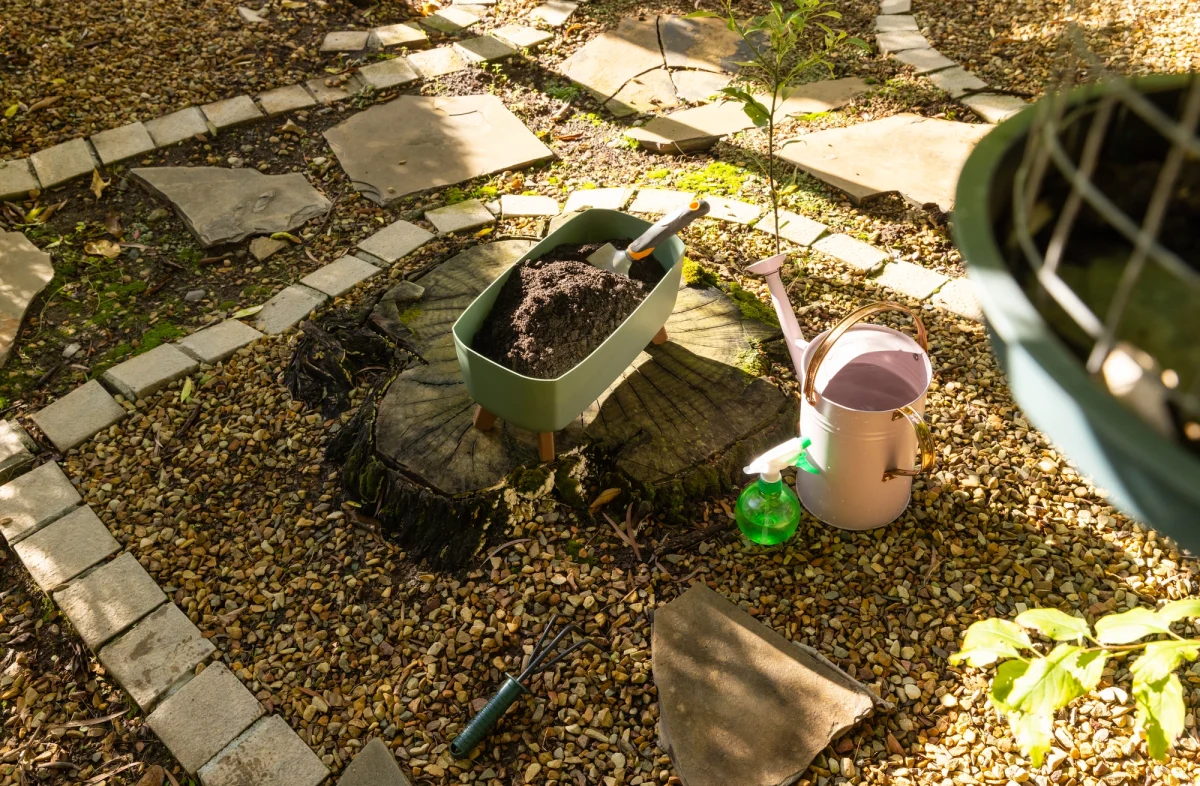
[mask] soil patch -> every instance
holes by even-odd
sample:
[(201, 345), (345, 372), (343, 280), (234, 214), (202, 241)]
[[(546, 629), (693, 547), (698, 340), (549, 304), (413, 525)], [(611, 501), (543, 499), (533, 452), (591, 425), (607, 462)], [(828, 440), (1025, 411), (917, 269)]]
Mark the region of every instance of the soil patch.
[[(648, 259), (635, 262), (628, 277), (600, 269), (586, 262), (586, 258), (603, 244), (561, 245), (539, 259), (522, 261), (509, 277), (475, 339), (474, 348), (487, 358), (526, 376), (550, 380), (564, 374), (588, 356), (633, 312), (664, 274), (658, 262)], [(627, 247), (628, 241), (613, 243), (619, 248)]]

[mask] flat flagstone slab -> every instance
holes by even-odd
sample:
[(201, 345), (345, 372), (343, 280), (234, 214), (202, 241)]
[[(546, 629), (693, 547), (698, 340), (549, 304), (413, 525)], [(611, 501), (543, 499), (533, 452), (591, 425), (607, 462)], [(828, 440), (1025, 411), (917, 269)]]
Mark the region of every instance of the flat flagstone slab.
[(68, 581), (120, 550), (120, 545), (111, 535), (104, 524), (90, 507), (84, 506), (74, 510), (14, 545), (13, 549), (39, 586), (45, 591), (49, 591)]
[(602, 102), (611, 98), (631, 79), (655, 68), (665, 66), (665, 60), (659, 45), (658, 28), (654, 20), (644, 22), (628, 17), (621, 20), (616, 30), (606, 32), (594, 38), (560, 64), (559, 68), (562, 73), (586, 89)]
[(380, 268), (351, 255), (346, 255), (302, 278), (299, 283), (333, 297), (339, 296), (349, 291), (358, 284), (380, 273)]
[(1027, 108), (1028, 104), (1018, 97), (992, 93), (980, 93), (961, 99), (961, 102), (989, 123), (996, 124)]
[(136, 122), (118, 128), (100, 132), (92, 136), (90, 140), (102, 164), (107, 166), (151, 152), (155, 149), (155, 144), (142, 122)]
[(676, 95), (682, 100), (690, 102), (707, 102), (719, 99), (719, 91), (729, 85), (732, 80), (732, 75), (712, 71), (694, 70), (677, 70), (670, 73), (674, 83)]
[(751, 224), (762, 214), (762, 208), (756, 205), (716, 196), (706, 196), (706, 200), (710, 206), (709, 218), (743, 224)]
[(775, 228), (775, 216), (773, 210), (767, 209), (762, 219), (755, 224), (754, 229), (773, 235), (777, 235), (798, 245), (806, 247), (810, 246), (825, 234), (828, 228), (824, 224), (795, 213), (784, 210), (779, 210), (779, 232)]
[(258, 95), (257, 99), (269, 117), (300, 109), (309, 108), (316, 105), (317, 101), (303, 84), (295, 84), (269, 90)]
[(318, 103), (328, 105), (351, 98), (363, 89), (364, 83), (356, 74), (352, 74), (349, 79), (344, 82), (333, 78), (318, 78), (307, 81), (305, 85)]
[(489, 62), (508, 58), (516, 54), (516, 49), (498, 38), (491, 35), (487, 35), (458, 42), (454, 45), (467, 62), (477, 63), (482, 62)]
[(320, 52), (358, 52), (368, 49), (370, 45), (371, 31), (334, 31), (326, 34), (320, 48)]
[(668, 189), (640, 188), (633, 202), (628, 209), (631, 213), (664, 214), (673, 212), (689, 204), (693, 197), (692, 193)]
[(423, 49), (429, 46), (428, 35), (415, 23), (400, 23), (374, 28), (373, 32), (380, 45), (385, 48), (396, 47), (406, 47), (412, 49)]
[(431, 222), (440, 234), (444, 234), (468, 230), (483, 226), (494, 222), (495, 216), (477, 199), (472, 199), (427, 211), (424, 218)]
[(325, 137), (356, 189), (375, 202), (386, 206), (405, 196), (503, 170), (513, 170), (554, 157), (554, 153), (508, 110), (496, 95), (477, 95), (449, 97), (403, 96), (385, 104), (372, 107), (325, 131)]
[(959, 172), (976, 143), (990, 130), (988, 126), (921, 117), (911, 114), (900, 114), (843, 128), (820, 131), (802, 137), (805, 144), (791, 144), (780, 150), (780, 157), (847, 194), (855, 202), (882, 194), (897, 192), (916, 204), (934, 203), (947, 213), (953, 206)]
[(0, 232), (0, 367), (6, 362), (13, 348), (25, 314), (31, 303), (53, 278), (54, 272), (50, 255), (38, 248), (21, 232)]
[(37, 190), (41, 187), (35, 175), (29, 159), (19, 159), (0, 162), (0, 200), (25, 199), (31, 190)]
[(912, 49), (931, 48), (928, 41), (921, 33), (914, 31), (898, 31), (877, 34), (876, 42), (880, 50), (884, 54)]
[(376, 737), (369, 741), (345, 769), (337, 782), (337, 786), (411, 786), (410, 782), (403, 773), (390, 749), (380, 738)]
[(70, 392), (31, 416), (31, 418), (58, 450), (64, 453), (86, 441), (99, 432), (108, 428), (122, 419), (126, 412), (97, 380), (93, 379)]
[(360, 68), (358, 74), (366, 83), (377, 90), (381, 90), (399, 86), (417, 81), (420, 77), (411, 65), (404, 58), (394, 58), (394, 59), (373, 63)]
[(885, 266), (880, 274), (875, 278), (876, 282), (892, 290), (918, 301), (927, 299), (950, 280), (947, 276), (908, 261), (892, 261)]
[(911, 12), (911, 0), (882, 0), (880, 10), (882, 14), (906, 14)]
[(976, 294), (973, 281), (963, 278), (957, 278), (949, 281), (931, 297), (931, 301), (934, 305), (960, 316), (978, 322), (983, 322), (983, 313)]
[(871, 274), (881, 269), (890, 260), (886, 253), (866, 243), (844, 234), (833, 234), (825, 237), (813, 244), (812, 248), (835, 258), (860, 273)]
[(928, 74), (927, 78), (936, 86), (948, 93), (954, 98), (959, 98), (969, 92), (983, 90), (987, 88), (986, 82), (957, 65), (956, 66)]
[(614, 210), (621, 210), (633, 194), (633, 189), (626, 187), (609, 187), (611, 188), (582, 189), (572, 192), (569, 196), (564, 209), (564, 213), (572, 213), (591, 208), (598, 208)]
[(912, 49), (898, 52), (894, 54), (895, 59), (914, 68), (917, 74), (923, 74), (955, 66), (955, 62), (933, 49)]
[(460, 7), (449, 6), (421, 19), (422, 24), (437, 31), (449, 34), (457, 33), (479, 22), (479, 17), (472, 13)]
[(845, 106), (856, 98), (869, 92), (871, 87), (866, 81), (858, 77), (847, 77), (838, 79), (822, 80), (800, 85), (778, 108), (777, 113), (791, 116), (832, 111)]
[(284, 332), (308, 317), (313, 311), (328, 299), (327, 295), (302, 285), (294, 284), (279, 292), (263, 305), (256, 317), (255, 327), (266, 334), (276, 334)]
[(394, 263), (416, 250), (435, 236), (423, 228), (402, 220), (398, 220), (375, 233), (358, 244), (359, 249), (389, 264)]
[(133, 555), (127, 552), (98, 568), (53, 594), (54, 599), (76, 631), (91, 649), (96, 650), (111, 639), (137, 622), (166, 601), (166, 596)]
[(637, 113), (650, 112), (673, 107), (679, 104), (669, 72), (664, 68), (659, 68), (631, 79), (605, 104), (605, 108), (616, 117), (622, 117)]
[(204, 114), (199, 107), (190, 107), (152, 120), (145, 121), (144, 125), (157, 147), (161, 148), (173, 145), (199, 135), (208, 134), (209, 130)]
[(729, 30), (723, 20), (714, 18), (687, 19), (679, 16), (665, 15), (659, 18), (659, 29), (666, 65), (673, 69), (695, 69), (721, 72), (733, 74), (739, 71), (736, 61), (747, 61), (753, 59), (753, 49), (736, 33)]
[(162, 702), (147, 718), (147, 723), (188, 773), (194, 773), (265, 713), (263, 706), (224, 664), (217, 662), (210, 665)]
[(331, 207), (330, 201), (310, 185), (304, 174), (265, 175), (253, 169), (230, 169), (214, 167), (157, 167), (131, 169), (132, 178), (150, 191), (168, 201), (201, 244), (207, 247), (240, 241), (252, 235), (265, 235), (295, 229), (311, 219), (325, 214)]
[(888, 15), (880, 15), (876, 17), (875, 28), (876, 32), (888, 32), (917, 31), (919, 28), (914, 17), (906, 14), (892, 14)]
[(530, 217), (555, 216), (559, 214), (561, 209), (557, 201), (551, 197), (536, 195), (519, 195), (505, 194), (500, 197), (500, 206), (501, 214), (505, 217)]
[(550, 0), (530, 10), (529, 16), (542, 22), (552, 27), (560, 27), (565, 24), (578, 8), (578, 4), (567, 0)]
[(0, 421), (0, 484), (5, 483), (23, 473), (34, 460), (33, 453), (37, 450), (36, 445), (22, 426), (15, 421)]
[(178, 682), (193, 672), (200, 663), (215, 651), (215, 647), (174, 603), (166, 603), (134, 626), (131, 630), (105, 646), (99, 653), (100, 661), (144, 711), (148, 711)]
[(97, 167), (87, 140), (82, 139), (74, 139), (34, 153), (29, 157), (43, 188), (51, 188), (91, 173)]
[(105, 371), (102, 377), (103, 382), (120, 393), (129, 401), (135, 401), (148, 396), (198, 369), (198, 361), (172, 344), (163, 344), (123, 362)]
[(249, 96), (242, 95), (204, 105), (202, 109), (208, 121), (217, 129), (222, 129), (254, 122), (263, 119), (263, 113)]
[(659, 608), (655, 614), (652, 637), (653, 676), (659, 693), (661, 747), (669, 753), (681, 780), (689, 786), (773, 786), (794, 782), (831, 741), (863, 720), (873, 708), (871, 693), (823, 658), (792, 643), (702, 584), (696, 584), (680, 597)]
[(534, 49), (554, 38), (554, 34), (535, 28), (522, 25), (511, 24), (495, 28), (490, 33), (518, 49)]
[(208, 364), (218, 363), (230, 357), (238, 350), (262, 337), (262, 333), (237, 319), (229, 319), (216, 325), (194, 333), (180, 340), (177, 344), (179, 348), (198, 361)]
[(408, 63), (417, 70), (423, 78), (434, 78), (464, 70), (468, 67), (467, 62), (459, 52), (454, 47), (440, 47), (408, 55)]
[(199, 769), (198, 773), (203, 786), (313, 786), (318, 786), (330, 771), (280, 716), (269, 716), (258, 721), (235, 739), (213, 759)]
[(0, 486), (0, 532), (11, 546), (35, 532), (40, 528), (65, 514), (82, 502), (81, 497), (56, 462), (50, 461)]
[(262, 261), (270, 257), (276, 253), (290, 246), (289, 241), (274, 239), (268, 236), (261, 236), (252, 239), (249, 245), (249, 250), (256, 260)]

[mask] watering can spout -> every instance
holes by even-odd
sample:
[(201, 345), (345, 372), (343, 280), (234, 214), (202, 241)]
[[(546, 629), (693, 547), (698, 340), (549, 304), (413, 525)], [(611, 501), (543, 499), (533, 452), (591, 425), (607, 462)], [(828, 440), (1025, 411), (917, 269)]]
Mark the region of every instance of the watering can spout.
[(766, 278), (773, 306), (778, 317), (798, 379), (802, 376), (802, 356), (807, 343), (803, 336), (793, 309), (788, 299), (786, 289), (778, 272), (788, 256), (784, 253), (767, 258), (748, 266), (748, 271)]

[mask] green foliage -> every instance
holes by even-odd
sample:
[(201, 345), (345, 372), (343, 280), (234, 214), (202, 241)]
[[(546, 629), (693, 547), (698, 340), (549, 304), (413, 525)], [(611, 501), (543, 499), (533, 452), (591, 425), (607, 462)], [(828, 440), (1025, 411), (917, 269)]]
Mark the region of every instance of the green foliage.
[(574, 99), (580, 95), (581, 91), (579, 87), (575, 85), (565, 85), (559, 82), (552, 82), (543, 89), (544, 93), (552, 98), (562, 101), (569, 101)]
[(649, 180), (658, 180), (667, 178), (670, 174), (670, 170), (666, 168), (657, 168), (646, 173), (645, 177)]
[[(1050, 608), (1025, 611), (1014, 620), (987, 619), (974, 623), (965, 634), (961, 650), (950, 657), (951, 664), (965, 662), (972, 667), (986, 667), (1000, 661), (989, 692), (993, 704), (1007, 718), (1019, 746), (1038, 767), (1050, 748), (1055, 713), (1078, 697), (1086, 695), (1098, 685), (1109, 657), (1116, 653), (1143, 650), (1130, 667), (1138, 724), (1146, 738), (1150, 756), (1161, 761), (1184, 728), (1185, 708), (1182, 684), (1174, 670), (1200, 656), (1200, 640), (1182, 639), (1170, 629), (1171, 624), (1187, 618), (1200, 617), (1200, 598), (1170, 602), (1157, 611), (1139, 608), (1101, 618), (1093, 630), (1085, 621)], [(1048, 654), (1041, 654), (1024, 629), (1033, 630), (1058, 643)], [(1170, 637), (1137, 643), (1148, 636)], [(1084, 646), (1085, 639), (1098, 646)]]
[(162, 344), (184, 336), (186, 332), (170, 322), (160, 321), (144, 333), (141, 337), (138, 353), (146, 352)]
[(675, 184), (679, 189), (700, 194), (707, 193), (722, 195), (736, 194), (743, 186), (746, 176), (744, 169), (725, 162), (715, 161), (703, 169), (687, 173), (678, 177)]
[(717, 286), (718, 282), (716, 275), (695, 261), (685, 256), (682, 261), (682, 276), (684, 280), (689, 286), (708, 287), (713, 287)]
[(752, 293), (743, 289), (737, 282), (731, 282), (727, 291), (729, 295), (738, 305), (744, 317), (757, 320), (765, 324), (778, 327), (779, 323), (778, 318), (773, 308), (764, 304)]

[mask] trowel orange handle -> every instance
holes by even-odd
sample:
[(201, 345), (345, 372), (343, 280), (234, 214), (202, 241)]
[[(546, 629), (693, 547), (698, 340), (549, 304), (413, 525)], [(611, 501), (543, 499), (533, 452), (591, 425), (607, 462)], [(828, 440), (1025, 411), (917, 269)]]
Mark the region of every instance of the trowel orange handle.
[(627, 247), (626, 253), (631, 260), (638, 260), (649, 256), (661, 242), (677, 233), (695, 220), (707, 214), (710, 210), (710, 205), (704, 199), (696, 199), (676, 212), (665, 217), (653, 225)]

